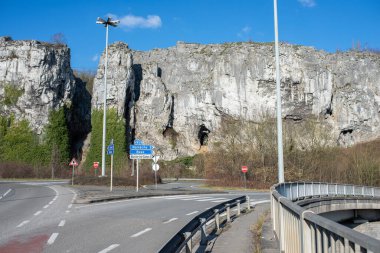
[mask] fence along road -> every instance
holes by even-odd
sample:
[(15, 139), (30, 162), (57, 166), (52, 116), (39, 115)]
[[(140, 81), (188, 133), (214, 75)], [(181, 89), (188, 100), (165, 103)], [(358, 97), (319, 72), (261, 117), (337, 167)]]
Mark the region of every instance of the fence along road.
[(361, 252), (376, 253), (380, 252), (380, 241), (318, 215), (297, 205), (294, 201), (309, 198), (318, 198), (326, 196), (337, 197), (353, 196), (362, 197), (380, 200), (380, 188), (363, 186), (333, 184), (321, 183), (283, 183), (275, 185), (271, 189), (271, 212), (274, 232), (279, 240), (281, 252), (289, 253), (340, 252)]

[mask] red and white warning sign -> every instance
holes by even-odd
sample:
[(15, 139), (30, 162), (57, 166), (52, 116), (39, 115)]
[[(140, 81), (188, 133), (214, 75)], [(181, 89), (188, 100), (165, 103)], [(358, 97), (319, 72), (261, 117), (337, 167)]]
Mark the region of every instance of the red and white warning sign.
[(78, 163), (74, 157), (69, 164), (71, 166), (78, 166)]
[(241, 170), (242, 170), (243, 173), (247, 173), (248, 169), (248, 167), (246, 166), (242, 166)]

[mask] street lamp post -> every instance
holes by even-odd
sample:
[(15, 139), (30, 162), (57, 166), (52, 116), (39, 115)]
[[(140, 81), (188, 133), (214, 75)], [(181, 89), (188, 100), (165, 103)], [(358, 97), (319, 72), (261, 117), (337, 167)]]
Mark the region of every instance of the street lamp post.
[(275, 41), (275, 48), (276, 70), (276, 86), (277, 108), (277, 131), (278, 153), (278, 177), (279, 183), (285, 182), (284, 181), (284, 175), (283, 154), (282, 131), (282, 120), (281, 111), (282, 113), (281, 104), (281, 100), (280, 77), (280, 70), (279, 57), (278, 34), (278, 29), (277, 6), (277, 0), (274, 0), (274, 19)]
[(101, 176), (104, 177), (105, 175), (105, 152), (106, 146), (105, 148), (106, 138), (106, 110), (107, 90), (107, 73), (108, 53), (108, 26), (110, 25), (116, 28), (117, 24), (121, 21), (116, 20), (112, 20), (109, 16), (106, 21), (102, 19), (103, 18), (98, 17), (96, 23), (99, 24), (103, 24), (106, 28), (106, 49), (105, 55), (106, 53), (105, 60), (104, 81), (104, 94), (103, 115), (103, 126), (102, 147), (102, 163), (101, 161), (102, 167), (102, 171)]

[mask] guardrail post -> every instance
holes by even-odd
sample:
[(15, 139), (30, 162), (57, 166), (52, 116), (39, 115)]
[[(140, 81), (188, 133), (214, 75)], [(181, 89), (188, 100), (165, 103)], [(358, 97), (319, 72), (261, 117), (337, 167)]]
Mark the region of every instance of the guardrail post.
[(206, 226), (205, 222), (206, 224), (206, 220), (205, 218), (201, 218), (199, 219), (201, 226), (201, 238), (200, 245), (207, 245), (207, 235)]
[(230, 223), (231, 222), (230, 211), (230, 204), (226, 204), (225, 207), (226, 205), (226, 211), (227, 219), (227, 223)]
[(240, 200), (238, 200), (237, 203), (237, 216), (240, 216), (241, 212), (240, 205)]
[[(185, 248), (186, 246), (186, 253), (192, 253), (192, 239), (190, 238), (187, 242)], [(191, 233), (190, 232), (187, 232), (183, 233), (183, 234), (185, 238), (186, 241), (191, 235)]]
[(214, 209), (215, 217), (215, 226), (217, 230), (217, 233), (220, 229), (220, 222), (219, 215), (219, 211), (218, 209)]
[(247, 210), (250, 210), (251, 209), (250, 204), (250, 199), (248, 195), (246, 197), (247, 206)]

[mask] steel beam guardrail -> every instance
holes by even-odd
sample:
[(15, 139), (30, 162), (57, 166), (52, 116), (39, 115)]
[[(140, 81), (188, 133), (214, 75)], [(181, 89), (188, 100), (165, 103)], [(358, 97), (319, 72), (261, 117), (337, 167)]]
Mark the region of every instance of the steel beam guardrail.
[(330, 197), (343, 196), (352, 196), (372, 198), (380, 198), (380, 188), (363, 186), (337, 184), (306, 182), (297, 182), (295, 183), (283, 183), (275, 185), (271, 188), (271, 212), (273, 224), (273, 229), (279, 241), (281, 252), (290, 253), (314, 253), (329, 252), (333, 253), (338, 252), (364, 252), (373, 253), (380, 252), (380, 241), (318, 215), (311, 211), (298, 206), (294, 201), (307, 198), (317, 198), (326, 196)]
[(214, 220), (214, 226), (213, 230), (219, 230), (221, 223), (220, 217), (222, 213), (226, 212), (226, 222), (231, 222), (231, 208), (237, 207), (237, 215), (240, 215), (242, 208), (241, 204), (247, 203), (247, 209), (250, 209), (250, 202), (248, 196), (243, 196), (222, 203), (213, 207), (213, 208), (205, 211), (194, 218), (186, 225), (165, 244), (159, 251), (159, 253), (178, 253), (184, 250), (187, 253), (192, 252), (193, 248), (198, 245), (194, 245), (195, 241), (193, 239), (196, 234), (200, 232), (201, 238), (196, 244), (203, 245), (207, 245), (207, 230), (206, 226), (210, 221)]

